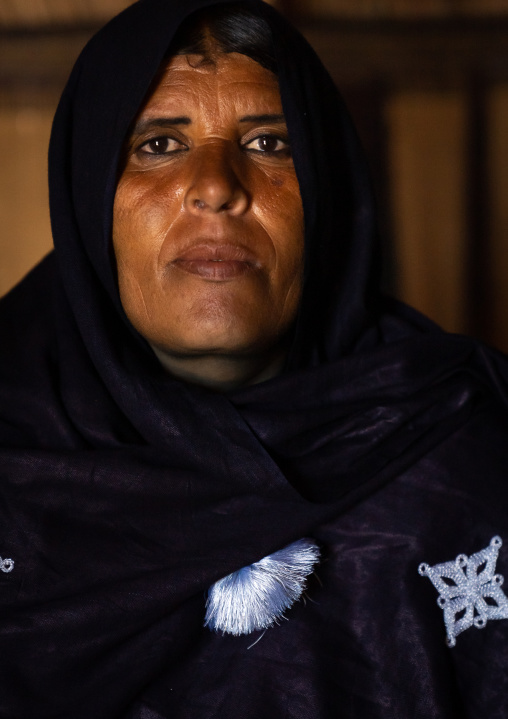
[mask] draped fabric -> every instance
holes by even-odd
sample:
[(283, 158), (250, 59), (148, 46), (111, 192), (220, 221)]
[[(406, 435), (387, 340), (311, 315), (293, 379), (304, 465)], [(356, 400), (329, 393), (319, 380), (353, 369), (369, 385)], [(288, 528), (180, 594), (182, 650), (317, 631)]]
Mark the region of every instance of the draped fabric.
[[(449, 650), (435, 588), (416, 571), (421, 562), (432, 564), (483, 549), (495, 534), (508, 540), (506, 360), (468, 338), (446, 335), (417, 313), (381, 296), (376, 285), (379, 267), (373, 203), (363, 157), (343, 104), (327, 73), (306, 43), (272, 8), (254, 0), (244, 4), (267, 20), (274, 35), (280, 86), (304, 207), (306, 232), (305, 286), (285, 371), (272, 380), (222, 395), (175, 380), (163, 371), (145, 340), (130, 325), (120, 304), (111, 239), (112, 208), (121, 149), (128, 130), (179, 25), (192, 11), (215, 3), (204, 0), (141, 0), (109, 23), (86, 47), (73, 70), (56, 115), (49, 154), (50, 202), (55, 251), (0, 303), (0, 557), (14, 560), (12, 572), (0, 572), (0, 717), (7, 719), (255, 719), (399, 718), (505, 717), (508, 711), (508, 621), (491, 621), (484, 630), (468, 629)], [(287, 612), (287, 619), (260, 636), (220, 636), (203, 627), (206, 589), (216, 580), (306, 535), (317, 540), (324, 556), (303, 600)], [(498, 571), (508, 573), (508, 550), (501, 549)]]

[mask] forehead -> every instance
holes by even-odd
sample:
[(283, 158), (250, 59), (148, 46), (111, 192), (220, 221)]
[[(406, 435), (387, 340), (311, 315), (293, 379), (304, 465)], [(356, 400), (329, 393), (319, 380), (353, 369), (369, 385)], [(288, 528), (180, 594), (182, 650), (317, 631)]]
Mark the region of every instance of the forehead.
[(185, 114), (202, 110), (221, 113), (252, 114), (282, 112), (278, 82), (275, 75), (247, 56), (238, 53), (216, 54), (213, 60), (203, 62), (201, 57), (196, 55), (173, 56), (160, 70), (153, 89), (148, 97), (140, 114), (144, 116), (166, 112), (173, 114)]

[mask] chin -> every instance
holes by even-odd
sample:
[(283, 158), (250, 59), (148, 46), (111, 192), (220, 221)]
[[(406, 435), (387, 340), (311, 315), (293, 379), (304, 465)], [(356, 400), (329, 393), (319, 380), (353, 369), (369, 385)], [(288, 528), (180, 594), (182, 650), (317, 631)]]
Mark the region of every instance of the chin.
[(166, 327), (160, 327), (155, 343), (167, 352), (178, 354), (200, 354), (235, 355), (261, 351), (278, 340), (273, 326), (268, 322), (260, 322), (262, 312), (253, 313), (252, 309), (244, 313), (232, 311), (228, 303), (215, 302), (194, 309), (184, 315), (185, 320)]
[(224, 356), (245, 356), (262, 352), (273, 344), (266, 341), (266, 337), (262, 338), (257, 335), (248, 335), (240, 333), (208, 332), (204, 332), (197, 335), (174, 337), (159, 337), (155, 343), (160, 349), (168, 354), (186, 356), (192, 355), (197, 356), (211, 355)]

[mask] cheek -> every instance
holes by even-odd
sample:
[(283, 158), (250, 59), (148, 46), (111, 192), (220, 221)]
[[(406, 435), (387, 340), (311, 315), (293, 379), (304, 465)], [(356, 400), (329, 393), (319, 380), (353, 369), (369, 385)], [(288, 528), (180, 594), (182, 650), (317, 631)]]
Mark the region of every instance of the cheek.
[(135, 326), (138, 318), (147, 316), (151, 286), (150, 280), (154, 277), (153, 267), (157, 260), (157, 244), (158, 226), (156, 205), (149, 204), (147, 209), (146, 191), (134, 181), (125, 178), (118, 184), (114, 205), (112, 238), (116, 261), (119, 291), (122, 304), (129, 318)]
[(178, 215), (181, 202), (181, 195), (174, 183), (162, 182), (146, 177), (140, 173), (130, 177), (125, 177), (120, 180), (115, 197), (113, 221), (113, 242), (116, 255), (132, 251), (143, 251), (143, 248), (154, 253), (162, 242), (166, 233)]
[(260, 220), (267, 230), (273, 242), (277, 260), (275, 271), (285, 283), (290, 283), (296, 279), (300, 279), (303, 271), (304, 243), (304, 222), (303, 209), (297, 179), (293, 175), (289, 177), (276, 177), (271, 179), (270, 190), (258, 205), (258, 212)]
[(160, 185), (147, 182), (142, 174), (123, 178), (118, 185), (114, 204), (112, 237), (116, 261), (119, 290), (122, 304), (129, 318), (138, 329), (137, 320), (153, 315), (154, 298), (159, 290), (158, 282), (160, 273), (159, 260), (162, 245), (173, 220), (178, 214), (178, 209), (169, 202), (168, 197), (173, 197), (178, 203), (178, 196), (170, 193), (167, 187), (161, 189)]

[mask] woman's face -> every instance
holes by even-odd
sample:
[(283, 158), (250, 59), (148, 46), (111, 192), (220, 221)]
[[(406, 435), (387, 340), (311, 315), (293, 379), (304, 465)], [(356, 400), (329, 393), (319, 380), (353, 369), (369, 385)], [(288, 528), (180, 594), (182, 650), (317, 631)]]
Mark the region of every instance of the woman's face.
[(157, 350), (178, 356), (206, 354), (242, 355), (261, 354), (279, 345), (295, 317), (301, 292), (304, 235), (302, 202), (291, 156), (276, 76), (246, 56), (234, 53), (217, 55), (215, 61), (199, 64), (200, 57), (175, 56), (162, 71), (159, 80), (138, 116), (126, 148), (125, 164), (117, 186), (114, 207), (113, 238), (121, 300), (130, 322)]

